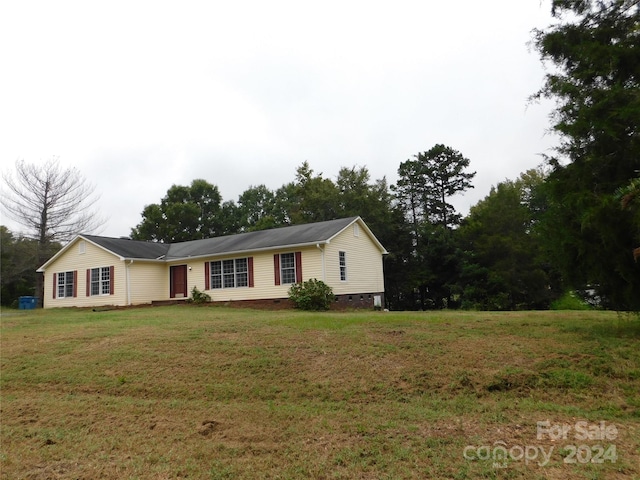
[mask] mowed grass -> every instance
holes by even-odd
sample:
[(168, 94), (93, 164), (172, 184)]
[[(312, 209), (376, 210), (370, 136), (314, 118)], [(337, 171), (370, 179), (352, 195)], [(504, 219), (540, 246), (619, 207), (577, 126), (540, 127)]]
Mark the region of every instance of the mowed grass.
[[(2, 479), (275, 479), (534, 478), (581, 479), (640, 478), (640, 320), (606, 312), (330, 312), (266, 311), (213, 307), (176, 306), (95, 312), (89, 310), (3, 311), (1, 331), (1, 425), (0, 474)], [(548, 421), (551, 433), (556, 425), (570, 427), (564, 439), (537, 430), (538, 423)], [(546, 463), (540, 450), (550, 454)], [(578, 433), (589, 430), (589, 439)]]

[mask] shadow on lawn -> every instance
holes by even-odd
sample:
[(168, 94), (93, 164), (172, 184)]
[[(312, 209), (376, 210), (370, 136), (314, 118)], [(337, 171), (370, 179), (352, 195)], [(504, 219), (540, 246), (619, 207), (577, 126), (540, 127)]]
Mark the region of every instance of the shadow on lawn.
[(619, 313), (617, 317), (610, 321), (602, 321), (597, 323), (587, 322), (575, 322), (563, 325), (561, 329), (566, 332), (577, 333), (593, 338), (640, 338), (640, 313)]

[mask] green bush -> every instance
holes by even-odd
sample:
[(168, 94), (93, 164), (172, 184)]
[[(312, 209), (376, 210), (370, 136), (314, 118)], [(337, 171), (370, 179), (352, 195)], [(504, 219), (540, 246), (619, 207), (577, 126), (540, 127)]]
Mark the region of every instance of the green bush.
[(332, 292), (332, 288), (323, 282), (314, 278), (303, 282), (292, 285), (288, 291), (289, 299), (293, 302), (295, 307), (304, 310), (310, 310), (319, 311), (328, 310), (335, 297)]
[(550, 307), (551, 310), (587, 310), (591, 309), (591, 306), (578, 297), (575, 293), (570, 291), (571, 292), (566, 292), (563, 296), (553, 302)]
[(191, 292), (191, 296), (189, 299), (190, 302), (196, 304), (201, 304), (206, 303), (211, 301), (211, 299), (210, 295), (200, 291), (194, 286)]

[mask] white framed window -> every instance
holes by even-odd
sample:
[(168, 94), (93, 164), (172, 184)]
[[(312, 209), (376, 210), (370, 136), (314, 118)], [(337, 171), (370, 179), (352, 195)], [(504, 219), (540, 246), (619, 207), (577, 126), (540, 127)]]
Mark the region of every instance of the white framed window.
[(111, 288), (111, 282), (110, 267), (100, 267), (91, 269), (90, 288), (90, 296), (99, 295), (109, 295)]
[(233, 259), (210, 262), (210, 289), (249, 287), (248, 274), (248, 258), (239, 258)]
[(85, 254), (86, 250), (86, 243), (84, 240), (80, 240), (78, 244), (78, 252), (80, 255)]
[(353, 233), (355, 237), (359, 237), (359, 226), (356, 222), (353, 226)]
[(342, 281), (346, 281), (347, 279), (347, 273), (346, 256), (346, 252), (342, 251), (339, 251), (339, 258), (340, 280)]
[(280, 255), (280, 276), (282, 284), (292, 284), (296, 283), (296, 270), (295, 253), (284, 253)]
[(57, 274), (57, 298), (73, 297), (74, 291), (74, 271), (69, 271), (67, 272), (61, 272)]

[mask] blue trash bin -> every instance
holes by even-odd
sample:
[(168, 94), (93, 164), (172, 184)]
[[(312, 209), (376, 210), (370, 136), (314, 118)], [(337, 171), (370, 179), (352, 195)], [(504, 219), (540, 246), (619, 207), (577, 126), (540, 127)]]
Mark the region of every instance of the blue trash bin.
[(37, 297), (31, 296), (22, 296), (20, 297), (19, 298), (19, 309), (35, 309), (37, 304)]

